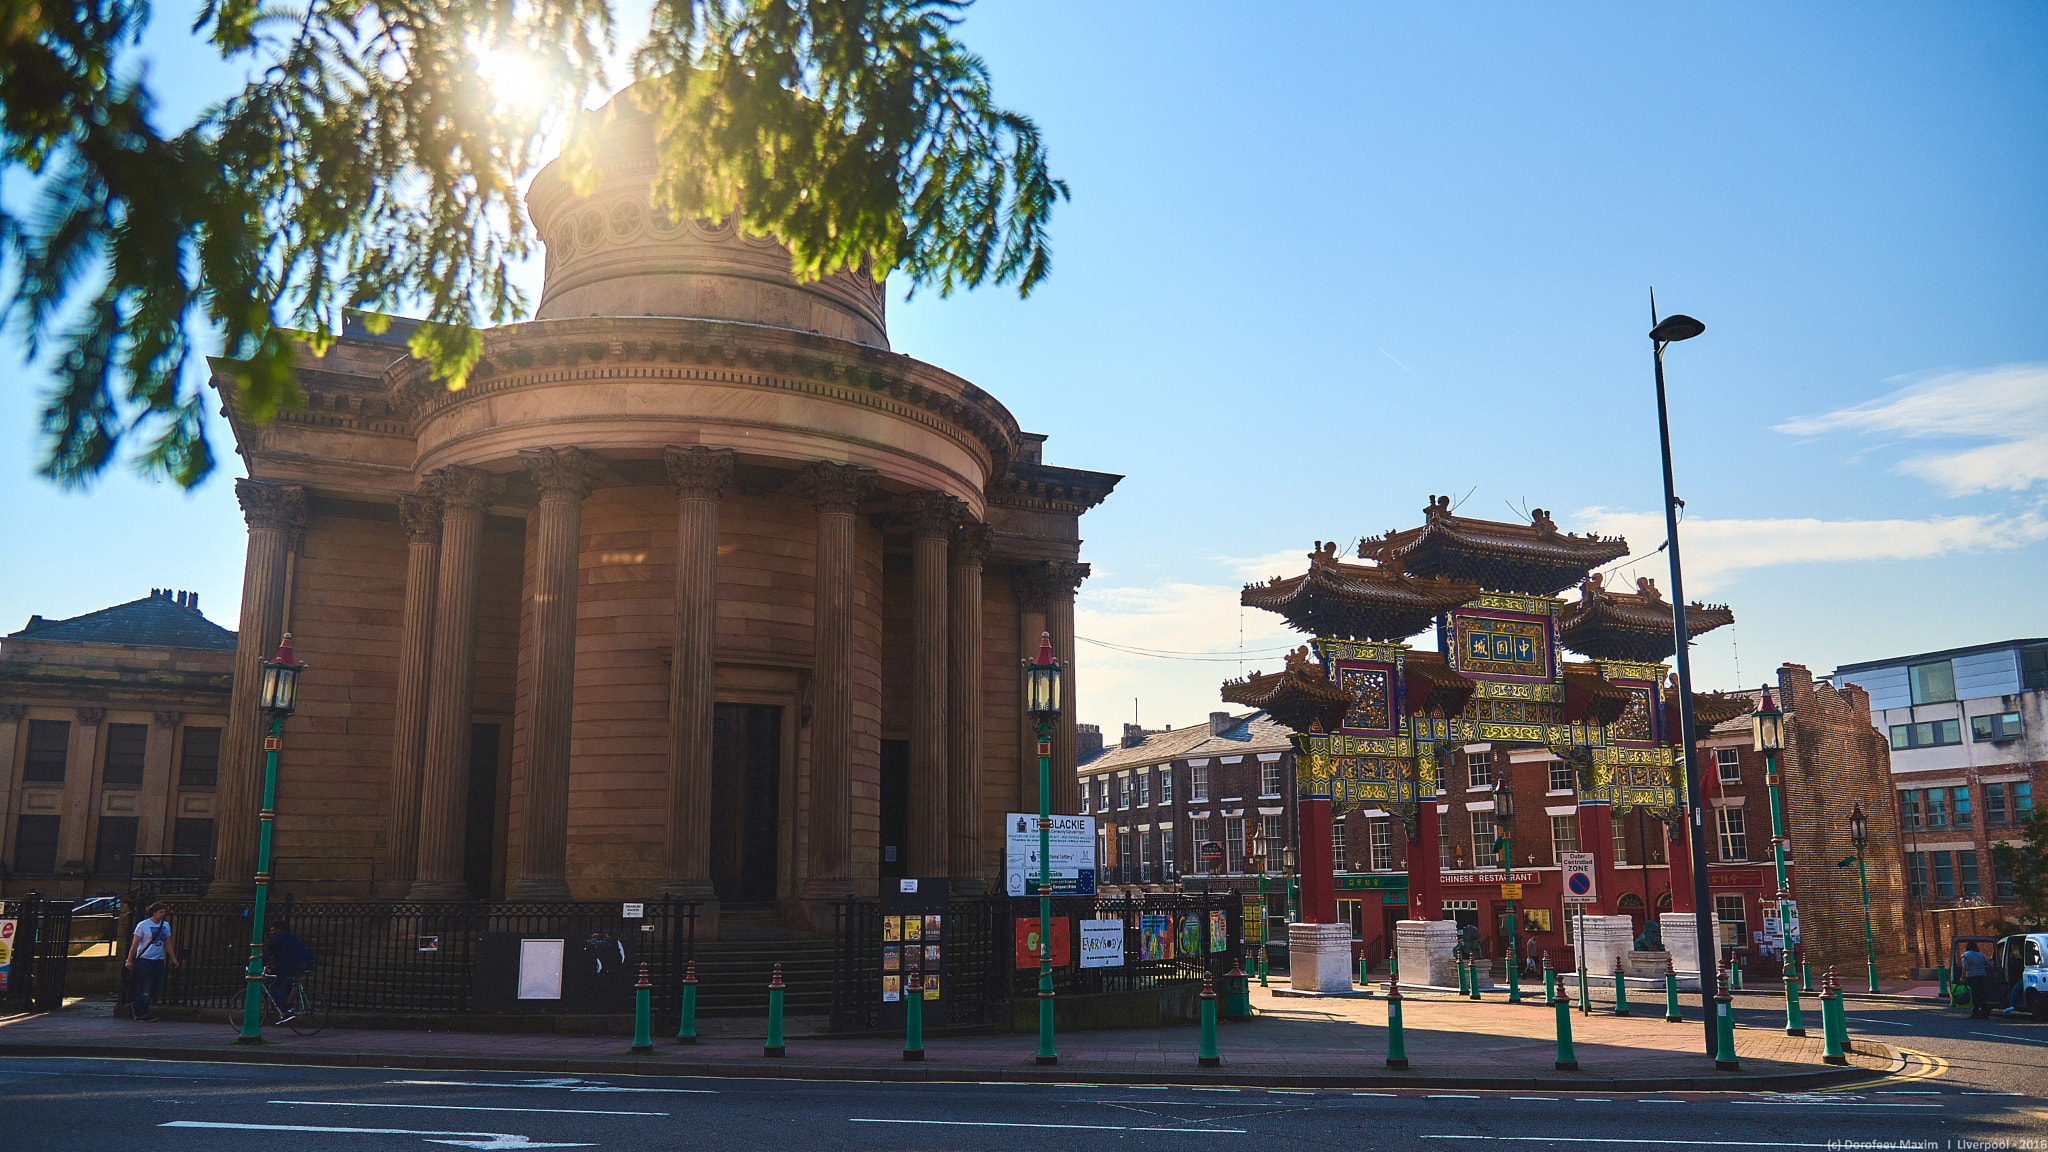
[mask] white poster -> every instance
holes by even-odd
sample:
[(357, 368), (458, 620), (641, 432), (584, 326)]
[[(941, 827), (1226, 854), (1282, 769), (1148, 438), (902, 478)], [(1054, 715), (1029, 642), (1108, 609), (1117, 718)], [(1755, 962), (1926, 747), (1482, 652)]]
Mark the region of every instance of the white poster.
[(1121, 920), (1081, 920), (1080, 925), (1080, 968), (1121, 967), (1124, 963), (1125, 926)]
[[(1050, 832), (1050, 859), (1053, 891), (1094, 895), (1096, 868), (1096, 830), (1093, 816), (1053, 816)], [(1012, 896), (1037, 895), (1040, 875), (1038, 818), (1035, 814), (1009, 813), (1005, 818), (1006, 862), (1006, 892)]]
[(560, 939), (528, 939), (521, 941), (517, 998), (524, 1000), (560, 1000), (561, 996), (565, 941)]

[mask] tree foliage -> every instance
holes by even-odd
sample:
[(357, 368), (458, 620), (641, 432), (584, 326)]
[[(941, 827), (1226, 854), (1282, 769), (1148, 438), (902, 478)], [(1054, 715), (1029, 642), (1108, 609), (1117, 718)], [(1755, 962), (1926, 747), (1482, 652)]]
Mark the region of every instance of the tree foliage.
[(2022, 836), (2018, 844), (2002, 843), (1993, 845), (1992, 851), (1998, 874), (2010, 880), (2023, 910), (2021, 919), (2037, 925), (2048, 924), (2048, 807), (2034, 809), (2022, 826)]
[[(300, 341), (322, 349), (348, 309), (423, 312), (410, 346), (452, 387), (460, 387), (481, 346), (475, 325), (519, 318), (526, 303), (506, 273), (533, 245), (519, 188), (568, 119), (604, 84), (603, 58), (614, 34), (609, 0), (308, 0), (299, 8), (211, 0), (192, 30), (251, 74), (243, 89), (175, 131), (161, 129), (137, 45), (151, 15), (145, 0), (10, 0), (0, 17), (0, 169), (36, 176), (36, 204), (22, 218), (0, 213), (0, 240), (16, 285), (5, 319), (56, 376), (44, 415), (44, 474), (64, 484), (90, 483), (132, 439), (139, 469), (192, 486), (213, 468), (193, 354), (201, 341), (218, 338), (243, 412), (258, 422), (299, 401), (290, 372)], [(661, 206), (676, 214), (715, 218), (742, 207), (745, 228), (788, 245), (799, 276), (896, 269), (941, 293), (1008, 282), (1026, 294), (1050, 272), (1046, 220), (1067, 189), (1050, 175), (1037, 126), (994, 103), (986, 67), (953, 37), (967, 0), (660, 0), (634, 65), (659, 103)], [(491, 86), (490, 61), (521, 60), (534, 88), (524, 103), (506, 103)]]

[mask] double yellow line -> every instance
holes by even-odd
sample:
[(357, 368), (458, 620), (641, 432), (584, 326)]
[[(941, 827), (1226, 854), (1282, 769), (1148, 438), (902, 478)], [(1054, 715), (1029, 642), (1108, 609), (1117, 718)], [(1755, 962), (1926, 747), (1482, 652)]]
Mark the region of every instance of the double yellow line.
[(1879, 1088), (1908, 1082), (1940, 1078), (1949, 1071), (1950, 1065), (1946, 1060), (1930, 1053), (1903, 1048), (1895, 1048), (1905, 1060), (1906, 1067), (1881, 1079), (1814, 1090), (1823, 1093), (1839, 1093), (1866, 1092)]

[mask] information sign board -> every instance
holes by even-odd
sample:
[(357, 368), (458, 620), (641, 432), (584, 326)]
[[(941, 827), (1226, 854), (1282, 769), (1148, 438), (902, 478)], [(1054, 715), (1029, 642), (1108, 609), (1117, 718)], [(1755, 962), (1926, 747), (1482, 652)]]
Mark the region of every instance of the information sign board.
[(1594, 871), (1594, 854), (1585, 852), (1559, 853), (1564, 891), (1562, 902), (1566, 905), (1585, 905), (1597, 902), (1597, 886)]
[[(1053, 892), (1094, 895), (1096, 870), (1096, 832), (1094, 818), (1083, 816), (1053, 816), (1050, 824), (1050, 857)], [(1038, 821), (1036, 814), (1010, 813), (1005, 816), (1006, 862), (1006, 892), (1012, 896), (1038, 895), (1041, 872)]]

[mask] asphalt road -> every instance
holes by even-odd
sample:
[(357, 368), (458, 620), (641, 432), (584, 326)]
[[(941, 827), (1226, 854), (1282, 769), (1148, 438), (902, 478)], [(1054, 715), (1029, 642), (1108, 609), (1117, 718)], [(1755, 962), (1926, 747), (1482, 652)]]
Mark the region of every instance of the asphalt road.
[[(1806, 1094), (1276, 1090), (1138, 1086), (867, 1083), (614, 1077), (583, 1079), (466, 1071), (427, 1072), (129, 1060), (22, 1058), (0, 1060), (0, 1145), (9, 1149), (145, 1148), (155, 1152), (257, 1148), (315, 1152), (429, 1151), (435, 1147), (777, 1150), (1106, 1148), (1187, 1152), (1203, 1149), (1556, 1147), (1561, 1148), (1828, 1148), (1846, 1141), (1889, 1147), (2048, 1147), (2048, 1024), (1971, 1021), (1929, 1006), (1858, 1005), (1850, 1012), (1858, 1031), (1882, 1037), (1914, 1054), (1909, 1069), (1883, 1081)], [(1770, 1024), (1774, 1004), (1745, 996), (1742, 1022)]]

